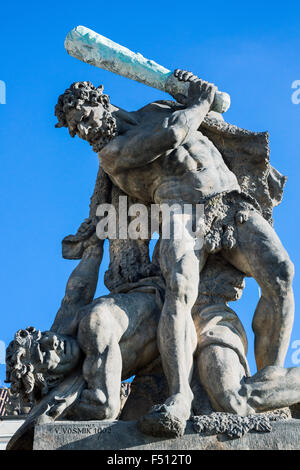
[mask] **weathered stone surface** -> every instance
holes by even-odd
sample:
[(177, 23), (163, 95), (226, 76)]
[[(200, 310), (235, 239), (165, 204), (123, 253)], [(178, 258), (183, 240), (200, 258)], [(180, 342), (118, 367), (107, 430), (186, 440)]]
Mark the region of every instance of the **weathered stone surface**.
[(58, 422), (40, 425), (35, 428), (34, 450), (143, 450), (298, 450), (300, 439), (300, 421), (291, 419), (286, 421), (274, 422), (271, 433), (263, 433), (251, 432), (238, 439), (230, 439), (223, 435), (214, 435), (196, 434), (190, 421), (183, 437), (175, 439), (161, 439), (145, 435), (139, 432), (135, 421), (125, 422), (120, 421), (110, 422), (105, 421), (73, 422)]

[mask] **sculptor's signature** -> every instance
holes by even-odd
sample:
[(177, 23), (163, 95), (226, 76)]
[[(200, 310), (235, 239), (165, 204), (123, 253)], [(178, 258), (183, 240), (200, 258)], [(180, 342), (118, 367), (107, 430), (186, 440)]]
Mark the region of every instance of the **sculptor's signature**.
[(104, 428), (92, 426), (83, 426), (85, 427), (73, 426), (69, 427), (65, 426), (60, 426), (62, 427), (55, 428), (55, 433), (58, 435), (68, 435), (72, 434), (81, 435), (89, 435), (107, 433), (111, 433), (111, 429), (109, 428)]

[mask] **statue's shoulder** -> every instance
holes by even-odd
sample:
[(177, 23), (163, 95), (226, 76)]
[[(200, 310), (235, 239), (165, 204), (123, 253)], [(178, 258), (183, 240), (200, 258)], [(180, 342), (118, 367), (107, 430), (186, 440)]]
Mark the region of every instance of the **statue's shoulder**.
[(156, 112), (166, 112), (168, 111), (173, 112), (184, 108), (184, 106), (174, 101), (170, 100), (159, 100), (150, 103), (139, 109), (138, 112), (140, 114), (144, 114)]

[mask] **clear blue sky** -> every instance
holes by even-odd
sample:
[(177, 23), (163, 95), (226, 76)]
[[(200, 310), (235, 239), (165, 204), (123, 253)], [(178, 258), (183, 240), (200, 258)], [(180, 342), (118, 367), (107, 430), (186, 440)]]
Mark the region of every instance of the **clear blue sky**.
[[(96, 84), (103, 84), (113, 103), (131, 110), (163, 97), (163, 93), (80, 62), (68, 56), (64, 48), (64, 39), (68, 31), (79, 24), (86, 26), (171, 69), (187, 68), (231, 94), (232, 106), (226, 117), (229, 122), (254, 131), (268, 130), (270, 134), (272, 164), (289, 178), (281, 206), (274, 210), (275, 227), (296, 266), (294, 286), (296, 298), (296, 316), (292, 342), (300, 338), (299, 299), (300, 258), (298, 249), (299, 231), (299, 129), (300, 105), (291, 104), (292, 82), (300, 78), (300, 5), (297, 1), (280, 3), (256, 1), (242, 2), (227, 1), (201, 2), (193, 0), (189, 2), (136, 1), (92, 2), (53, 0), (49, 2), (1, 2), (0, 78), (7, 85), (7, 104), (0, 106), (0, 144), (1, 166), (0, 178), (1, 248), (1, 315), (0, 340), (8, 344), (17, 329), (33, 325), (45, 330), (50, 327), (63, 296), (66, 282), (76, 263), (61, 258), (61, 241), (64, 236), (74, 232), (88, 213), (89, 199), (93, 189), (97, 168), (97, 157), (85, 142), (69, 138), (66, 130), (55, 130), (54, 107), (58, 96), (75, 80), (89, 80)], [(249, 362), (254, 373), (253, 338), (250, 326), (258, 295), (258, 288), (254, 280), (248, 280), (242, 300), (233, 305), (246, 328), (249, 339)], [(291, 367), (293, 349), (289, 349), (286, 365)], [(100, 278), (98, 295), (107, 292)], [(0, 381), (4, 381), (4, 365), (0, 365)], [(107, 255), (102, 274), (107, 264)]]

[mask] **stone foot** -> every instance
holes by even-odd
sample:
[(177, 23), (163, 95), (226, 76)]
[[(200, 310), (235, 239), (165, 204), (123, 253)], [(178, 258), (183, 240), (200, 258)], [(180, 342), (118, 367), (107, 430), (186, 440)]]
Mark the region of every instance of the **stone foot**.
[(149, 413), (138, 420), (138, 427), (141, 432), (154, 436), (161, 437), (174, 438), (183, 436), (186, 426), (186, 422), (190, 416), (191, 402), (182, 394), (177, 394), (169, 398), (165, 404), (153, 406)]

